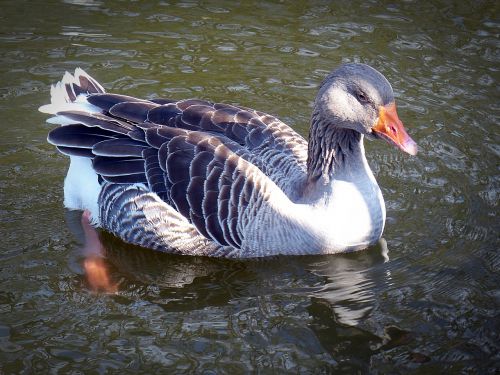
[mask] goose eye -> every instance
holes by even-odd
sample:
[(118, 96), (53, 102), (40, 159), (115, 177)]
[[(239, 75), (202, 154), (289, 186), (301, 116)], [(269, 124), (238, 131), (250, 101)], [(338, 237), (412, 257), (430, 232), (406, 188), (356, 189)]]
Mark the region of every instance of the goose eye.
[(360, 103), (367, 103), (368, 101), (368, 99), (366, 95), (362, 92), (358, 91), (356, 94), (357, 98)]

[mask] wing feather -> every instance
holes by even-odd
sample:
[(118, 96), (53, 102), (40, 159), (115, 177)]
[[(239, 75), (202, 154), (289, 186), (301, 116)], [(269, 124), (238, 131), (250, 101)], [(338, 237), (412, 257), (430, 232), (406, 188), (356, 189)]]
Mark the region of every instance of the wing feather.
[(63, 154), (70, 156), (75, 156), (86, 157), (90, 158), (94, 156), (91, 149), (85, 148), (69, 147), (61, 146), (56, 146), (57, 149)]
[(141, 158), (132, 158), (110, 157), (104, 157), (98, 156), (93, 158), (93, 167), (96, 172), (104, 177), (109, 177), (130, 175), (135, 174), (145, 174), (144, 165), (144, 160)]
[(51, 131), (48, 138), (63, 153), (92, 158), (93, 167), (100, 179), (117, 184), (142, 183), (180, 213), (202, 234), (222, 246), (241, 247), (244, 241), (245, 227), (253, 220), (261, 205), (280, 194), (280, 200), (294, 182), (292, 176), (299, 180), (305, 176), (307, 148), (307, 142), (292, 129), (273, 116), (243, 107), (192, 99), (177, 101), (166, 99), (141, 100), (130, 96), (104, 93), (104, 89), (88, 75), (80, 75), (77, 81), (68, 81), (64, 89), (70, 102), (77, 101), (83, 94), (87, 103), (98, 108), (92, 113), (74, 110), (57, 112), (64, 120), (63, 125)]
[(242, 157), (259, 168), (281, 188), (286, 192), (293, 190), (294, 179), (298, 181), (303, 180), (306, 174), (307, 142), (292, 129), (275, 117), (268, 114), (250, 109), (245, 107), (194, 99), (175, 101), (168, 99), (141, 100), (130, 96), (100, 93), (88, 96), (88, 102), (100, 108), (103, 114), (110, 114), (116, 121), (126, 123), (130, 122), (137, 123), (143, 130), (147, 127), (156, 129), (152, 132), (146, 133), (135, 130), (129, 131), (128, 135), (135, 140), (146, 141), (154, 147), (159, 147), (163, 142), (162, 136), (157, 125), (161, 125), (196, 132), (207, 132), (213, 135), (222, 136), (242, 146), (251, 153), (241, 152)]
[[(252, 196), (256, 201), (269, 198), (269, 191), (280, 189), (259, 170), (246, 161), (243, 157), (247, 151), (244, 147), (224, 137), (205, 133), (166, 127), (157, 129), (148, 129), (146, 137), (158, 152), (159, 165), (164, 173), (169, 198), (178, 211), (192, 223), (200, 233), (225, 246), (241, 247), (243, 240), (243, 229), (252, 219), (252, 213), (243, 211), (249, 209), (248, 203)], [(159, 147), (158, 141), (165, 142)]]
[(110, 108), (119, 103), (128, 102), (150, 102), (144, 100), (138, 99), (130, 96), (117, 94), (103, 93), (101, 94), (94, 94), (87, 97), (87, 101), (91, 104), (95, 106), (100, 108), (104, 113), (109, 113)]
[(158, 154), (158, 150), (151, 148), (144, 150), (142, 154), (145, 162), (145, 172), (147, 179), (148, 184), (151, 190), (157, 194), (161, 199), (170, 204), (172, 203), (169, 194), (165, 178), (164, 172), (161, 168), (159, 162)]
[(158, 107), (158, 104), (149, 102), (142, 101), (136, 102), (121, 102), (114, 105), (109, 109), (109, 113), (114, 116), (128, 121), (139, 123), (147, 121), (149, 111), (154, 108)]
[(91, 149), (95, 143), (114, 138), (113, 133), (97, 128), (90, 128), (81, 124), (69, 124), (71, 125), (62, 126), (51, 130), (48, 135), (48, 142), (57, 146)]
[(128, 175), (112, 176), (102, 176), (102, 177), (104, 181), (119, 184), (127, 184), (146, 183), (148, 182), (146, 176), (143, 174), (126, 174)]
[(97, 143), (93, 145), (92, 150), (93, 155), (98, 156), (121, 157), (142, 157), (143, 153), (148, 147), (145, 143), (141, 142), (128, 138), (119, 138), (117, 139), (111, 139), (102, 141)]
[(153, 123), (161, 125), (171, 125), (170, 123), (174, 121), (176, 117), (182, 114), (182, 110), (178, 108), (175, 102), (173, 103), (166, 104), (152, 109), (148, 112), (148, 116), (147, 120)]
[(57, 113), (57, 115), (63, 116), (73, 121), (89, 126), (96, 126), (102, 129), (122, 134), (127, 134), (131, 131), (137, 129), (132, 125), (109, 117), (101, 114), (95, 113), (87, 113), (87, 112), (72, 110), (74, 111), (62, 111)]

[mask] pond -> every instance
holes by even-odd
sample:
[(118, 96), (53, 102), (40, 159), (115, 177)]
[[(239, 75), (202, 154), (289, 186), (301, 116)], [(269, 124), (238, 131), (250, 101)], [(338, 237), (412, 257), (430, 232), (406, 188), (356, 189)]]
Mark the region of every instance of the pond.
[[(274, 373), (498, 373), (500, 369), (500, 272), (498, 203), (500, 191), (499, 92), (500, 32), (499, 7), (496, 1), (376, 2), (355, 1), (259, 2), (129, 2), (68, 0), (59, 2), (3, 2), (0, 14), (0, 112), (0, 223), (2, 238), (0, 250), (0, 374), (31, 373)], [(281, 257), (242, 261), (168, 255), (130, 246), (103, 232), (109, 276), (117, 290), (111, 293), (93, 291), (83, 269), (81, 213), (66, 211), (63, 206), (63, 181), (69, 161), (45, 141), (51, 127), (37, 108), (49, 101), (50, 84), (59, 80), (65, 71), (81, 67), (102, 83), (108, 91), (140, 97), (202, 98), (250, 107), (276, 115), (306, 137), (312, 103), (320, 82), (328, 72), (344, 62), (364, 62), (382, 71), (394, 88), (400, 117), (421, 151), (413, 158), (382, 142), (366, 142), (367, 157), (386, 199), (387, 223), (381, 244), (349, 255)]]

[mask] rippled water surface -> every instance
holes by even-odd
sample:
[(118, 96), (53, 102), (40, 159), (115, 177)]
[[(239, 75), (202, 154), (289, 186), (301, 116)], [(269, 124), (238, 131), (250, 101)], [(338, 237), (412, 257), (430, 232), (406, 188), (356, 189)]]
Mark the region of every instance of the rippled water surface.
[[(2, 238), (0, 256), (0, 373), (153, 373), (162, 370), (178, 373), (240, 373), (251, 372), (332, 373), (498, 373), (500, 369), (500, 277), (498, 200), (500, 192), (499, 94), (500, 24), (497, 1), (379, 2), (243, 2), (121, 2), (68, 0), (64, 2), (3, 2), (0, 11), (0, 209)], [(93, 293), (83, 271), (81, 213), (63, 210), (62, 186), (68, 160), (45, 142), (50, 127), (37, 108), (49, 100), (49, 85), (61, 78), (63, 72), (81, 66), (105, 85), (109, 91), (143, 97), (205, 98), (244, 105), (277, 115), (306, 137), (312, 101), (323, 76), (342, 62), (367, 62), (385, 74), (395, 90), (401, 118), (422, 152), (412, 158), (381, 142), (367, 142), (369, 161), (385, 196), (388, 215), (384, 237), (386, 242), (356, 254), (239, 261), (170, 256), (128, 246), (105, 234), (106, 262), (117, 293)]]

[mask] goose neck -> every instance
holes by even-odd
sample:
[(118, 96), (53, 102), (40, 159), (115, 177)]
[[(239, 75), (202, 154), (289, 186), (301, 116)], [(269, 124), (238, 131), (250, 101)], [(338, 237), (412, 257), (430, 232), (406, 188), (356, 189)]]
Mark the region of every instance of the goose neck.
[(366, 161), (364, 153), (363, 140), (363, 135), (354, 130), (341, 128), (335, 126), (313, 116), (309, 137), (307, 168), (308, 184), (315, 183), (328, 183), (337, 176), (343, 173), (355, 170)]

